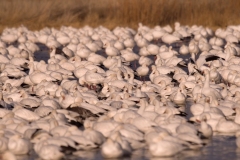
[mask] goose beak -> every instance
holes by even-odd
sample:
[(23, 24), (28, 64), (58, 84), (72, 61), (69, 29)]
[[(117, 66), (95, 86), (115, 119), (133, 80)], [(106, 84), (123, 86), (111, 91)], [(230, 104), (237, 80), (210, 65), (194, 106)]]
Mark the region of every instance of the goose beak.
[(201, 121), (197, 119), (196, 120), (197, 123), (201, 123)]

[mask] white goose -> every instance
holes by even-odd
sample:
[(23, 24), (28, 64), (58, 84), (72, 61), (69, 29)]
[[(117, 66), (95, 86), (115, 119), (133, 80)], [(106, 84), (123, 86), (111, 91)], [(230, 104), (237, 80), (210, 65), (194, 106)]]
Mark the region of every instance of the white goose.
[(173, 43), (179, 42), (180, 40), (180, 38), (170, 34), (166, 34), (162, 36), (161, 39), (163, 42), (169, 45)]
[(108, 138), (104, 144), (103, 144), (101, 149), (101, 153), (104, 158), (119, 158), (123, 156), (124, 155), (124, 151), (120, 144), (118, 142), (114, 141), (110, 138)]
[(159, 53), (161, 59), (165, 60), (169, 59), (175, 55), (179, 54), (175, 51), (173, 49), (172, 51), (172, 46), (170, 46), (168, 51), (162, 52)]
[(97, 84), (101, 84), (103, 83), (105, 78), (101, 75), (102, 74), (97, 73), (97, 69), (95, 69), (87, 71), (85, 75), (84, 74), (85, 80), (85, 82), (90, 85), (93, 85), (94, 89), (95, 88)]
[(151, 154), (152, 155), (158, 157), (169, 157), (175, 155), (180, 152), (187, 148), (183, 144), (174, 142), (173, 141), (163, 140), (165, 139), (160, 136), (164, 134), (161, 134), (157, 137), (156, 138), (155, 143), (150, 144), (149, 146), (149, 150)]
[(207, 119), (203, 116), (201, 120), (200, 128), (200, 132), (202, 133), (205, 138), (211, 138), (213, 134), (213, 132), (212, 127), (208, 124), (206, 123)]
[(105, 53), (109, 56), (111, 56), (111, 57), (120, 55), (120, 52), (117, 48), (113, 47), (113, 46), (110, 42), (106, 42), (104, 45), (105, 49)]
[(210, 87), (209, 80), (210, 82), (210, 77), (209, 73), (210, 74), (208, 70), (204, 70), (205, 80), (204, 85), (201, 92), (203, 94), (206, 96), (212, 97), (214, 99), (221, 99), (222, 97), (222, 95), (215, 89)]
[(18, 135), (13, 135), (15, 136), (10, 137), (8, 143), (8, 147), (9, 151), (10, 151), (15, 154), (17, 155), (21, 155), (29, 153), (31, 146), (31, 144), (29, 140), (25, 139), (22, 137)]
[(148, 68), (147, 64), (144, 64), (142, 65), (136, 69), (136, 71), (138, 75), (139, 77), (140, 75), (140, 79), (145, 82), (145, 77), (149, 72), (149, 66)]

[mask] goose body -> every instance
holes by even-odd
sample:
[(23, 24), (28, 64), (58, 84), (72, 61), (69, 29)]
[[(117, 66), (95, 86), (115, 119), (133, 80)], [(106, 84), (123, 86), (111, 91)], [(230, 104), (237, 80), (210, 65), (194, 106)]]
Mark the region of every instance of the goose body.
[(170, 44), (180, 41), (180, 38), (177, 37), (170, 34), (166, 34), (162, 36), (161, 39), (163, 42), (170, 45)]

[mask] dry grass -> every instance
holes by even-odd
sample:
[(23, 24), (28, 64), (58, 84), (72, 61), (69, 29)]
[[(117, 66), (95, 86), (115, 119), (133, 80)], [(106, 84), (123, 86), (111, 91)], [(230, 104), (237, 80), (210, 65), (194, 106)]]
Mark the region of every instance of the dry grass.
[(126, 26), (136, 28), (139, 22), (141, 22), (145, 25), (151, 26), (158, 25), (164, 25), (168, 24), (172, 25), (177, 21), (185, 25), (191, 25), (195, 24), (199, 25), (208, 26), (212, 28), (223, 27), (230, 25), (240, 24), (240, 1), (234, 0), (202, 0), (198, 1), (194, 0), (65, 0), (67, 1), (59, 0), (11, 0), (3, 1), (0, 1), (0, 31), (6, 27), (16, 27), (22, 24), (31, 29), (39, 29), (45, 27), (59, 27), (63, 25), (67, 26), (80, 27), (85, 25), (89, 25), (95, 27), (101, 25), (105, 26), (111, 29), (117, 26)]

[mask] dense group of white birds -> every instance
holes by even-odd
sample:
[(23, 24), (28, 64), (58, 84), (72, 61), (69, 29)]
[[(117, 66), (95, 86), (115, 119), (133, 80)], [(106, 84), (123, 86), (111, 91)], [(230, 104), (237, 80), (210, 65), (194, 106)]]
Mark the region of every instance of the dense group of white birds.
[[(137, 31), (129, 28), (118, 27), (111, 31), (103, 27), (92, 28), (87, 26), (79, 29), (68, 27), (63, 27), (59, 30), (52, 28), (45, 28), (39, 31), (31, 31), (24, 27), (4, 29), (0, 37), (0, 80), (1, 87), (0, 102), (0, 152), (3, 159), (16, 159), (15, 155), (29, 154), (33, 150), (41, 159), (60, 159), (79, 150), (88, 150), (100, 148), (102, 156), (106, 158), (116, 158), (126, 156), (131, 156), (132, 151), (145, 147), (152, 156), (162, 157), (173, 156), (186, 149), (198, 149), (205, 145), (204, 139), (210, 139), (214, 132), (227, 133), (235, 133), (238, 138), (240, 134), (240, 64), (240, 49), (238, 45), (240, 38), (240, 26), (229, 26), (225, 29), (212, 30), (201, 26), (182, 26), (176, 22), (174, 30), (170, 26), (149, 28), (140, 24)], [(37, 61), (36, 56), (45, 52), (46, 47), (49, 51), (49, 59)], [(187, 99), (193, 101), (189, 107), (192, 115), (189, 119), (186, 118), (185, 107)], [(240, 146), (240, 139), (237, 139), (236, 145)]]

